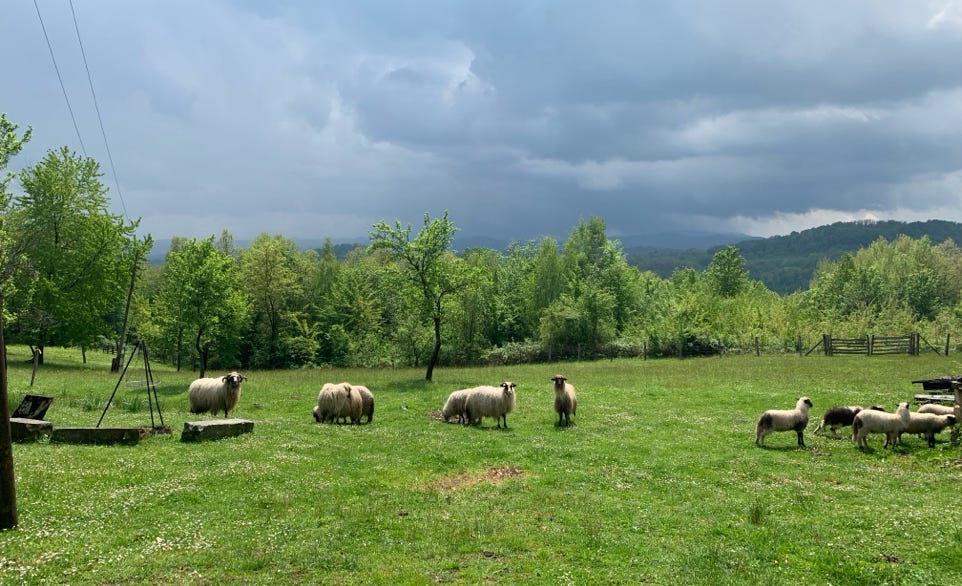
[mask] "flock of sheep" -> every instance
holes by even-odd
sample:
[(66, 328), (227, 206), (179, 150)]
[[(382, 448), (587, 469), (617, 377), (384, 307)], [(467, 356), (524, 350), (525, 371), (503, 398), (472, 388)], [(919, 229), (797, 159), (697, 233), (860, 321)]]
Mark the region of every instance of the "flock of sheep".
[[(495, 418), (500, 429), (502, 421), (507, 429), (506, 415), (514, 410), (515, 404), (515, 383), (506, 380), (499, 386), (480, 386), (455, 391), (450, 394), (441, 411), (443, 420), (448, 421), (455, 417), (459, 423), (469, 424), (480, 423), (484, 417)], [(363, 416), (368, 424), (372, 421), (374, 410), (374, 396), (367, 387), (346, 382), (336, 383), (325, 383), (318, 394), (317, 403), (311, 411), (317, 423), (331, 422), (360, 423)], [(193, 414), (209, 412), (215, 415), (223, 409), (225, 418), (236, 407), (240, 393), (240, 383), (247, 379), (235, 371), (218, 378), (200, 378), (193, 381), (188, 388), (189, 411)], [(577, 401), (575, 389), (562, 374), (557, 374), (550, 379), (553, 384), (554, 396), (554, 408), (559, 418), (558, 425), (568, 426), (572, 415), (576, 415)]]
[[(902, 433), (918, 434), (925, 438), (929, 447), (934, 447), (935, 435), (957, 422), (953, 407), (934, 404), (923, 404), (915, 413), (909, 410), (908, 403), (902, 401), (893, 414), (878, 406), (833, 406), (826, 410), (815, 434), (828, 428), (836, 438), (838, 428), (852, 426), (851, 437), (859, 449), (866, 449), (868, 434), (885, 434), (884, 447), (893, 446), (900, 442)], [(445, 422), (453, 419), (462, 424), (479, 424), (484, 417), (495, 418), (498, 428), (507, 428), (507, 416), (515, 407), (515, 383), (506, 381), (497, 386), (480, 386), (453, 391), (448, 397), (441, 411), (441, 417)], [(343, 382), (323, 384), (312, 411), (315, 422), (343, 422), (360, 423), (363, 417), (370, 424), (374, 411), (374, 397), (368, 387)], [(193, 414), (208, 412), (217, 415), (222, 409), (225, 417), (236, 407), (240, 393), (240, 385), (246, 378), (235, 371), (218, 378), (199, 378), (191, 383), (188, 390), (189, 411)], [(808, 396), (799, 397), (794, 409), (764, 411), (756, 422), (755, 443), (763, 447), (765, 437), (772, 432), (795, 431), (799, 447), (805, 447), (803, 434), (809, 423), (809, 410), (813, 405)], [(558, 416), (557, 426), (569, 426), (577, 408), (576, 390), (563, 375), (557, 374), (550, 379), (554, 393), (554, 409)]]
[[(815, 434), (829, 427), (833, 436), (837, 437), (837, 428), (852, 426), (851, 438), (859, 449), (866, 449), (868, 434), (885, 434), (884, 447), (894, 446), (900, 442), (902, 434), (917, 434), (925, 438), (929, 447), (934, 447), (935, 435), (956, 423), (954, 407), (935, 404), (924, 404), (915, 412), (910, 411), (907, 402), (900, 402), (894, 413), (889, 413), (879, 406), (864, 408), (860, 406), (833, 406), (826, 410)], [(812, 401), (807, 397), (800, 397), (794, 409), (784, 410), (766, 410), (756, 421), (755, 444), (764, 446), (764, 438), (772, 432), (795, 431), (799, 447), (805, 447), (803, 433), (808, 424)]]

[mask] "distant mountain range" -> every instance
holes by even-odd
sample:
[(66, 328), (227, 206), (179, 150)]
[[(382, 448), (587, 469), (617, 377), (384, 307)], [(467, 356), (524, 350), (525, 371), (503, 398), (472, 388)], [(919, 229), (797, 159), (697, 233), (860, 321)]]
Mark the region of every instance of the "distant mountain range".
[[(761, 281), (771, 290), (784, 294), (807, 289), (817, 264), (822, 259), (835, 260), (845, 253), (854, 253), (881, 237), (891, 241), (901, 234), (917, 239), (927, 235), (934, 244), (950, 239), (962, 244), (962, 223), (936, 220), (921, 222), (873, 221), (839, 222), (781, 236), (761, 238), (740, 234), (719, 234), (686, 232), (615, 236), (608, 237), (620, 241), (629, 263), (641, 270), (649, 270), (666, 279), (678, 268), (689, 267), (700, 271), (707, 267), (715, 253), (729, 245), (735, 245), (744, 259), (750, 278)], [(456, 250), (481, 247), (505, 251), (512, 241), (483, 236), (462, 235), (457, 233), (453, 245)], [(333, 240), (335, 255), (342, 259), (352, 248), (368, 245), (368, 241)], [(148, 261), (161, 264), (170, 245), (170, 240), (156, 240)], [(292, 238), (303, 250), (323, 248), (326, 238), (303, 239)], [(249, 245), (250, 240), (235, 240), (235, 245), (242, 249)], [(567, 236), (554, 235), (561, 245)], [(538, 242), (542, 236), (529, 238)], [(528, 241), (516, 238), (514, 242)]]
[(881, 237), (890, 241), (903, 234), (917, 240), (926, 235), (935, 245), (949, 239), (962, 245), (962, 224), (938, 219), (923, 222), (873, 221), (839, 222), (781, 236), (724, 243), (704, 249), (693, 247), (683, 250), (649, 247), (624, 247), (629, 263), (643, 270), (651, 270), (665, 279), (679, 267), (690, 267), (700, 271), (707, 267), (715, 253), (730, 244), (735, 245), (745, 260), (745, 266), (750, 278), (761, 281), (771, 290), (784, 294), (807, 289), (817, 264), (821, 259), (836, 260), (844, 253), (854, 253)]

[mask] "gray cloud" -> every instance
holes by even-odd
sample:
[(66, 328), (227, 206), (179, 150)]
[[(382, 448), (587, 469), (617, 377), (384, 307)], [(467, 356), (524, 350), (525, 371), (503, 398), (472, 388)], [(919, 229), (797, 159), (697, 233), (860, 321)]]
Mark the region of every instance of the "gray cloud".
[[(959, 2), (776, 3), (760, 0), (719, 3), (689, 0), (668, 3), (547, 1), (311, 3), (291, 0), (271, 3), (221, 0), (213, 2), (107, 2), (75, 6), (127, 212), (156, 237), (206, 236), (227, 228), (239, 239), (266, 232), (293, 237), (365, 238), (371, 223), (397, 218), (418, 225), (423, 214), (447, 211), (463, 233), (526, 239), (548, 233), (563, 235), (582, 217), (601, 216), (614, 236), (675, 229), (731, 230), (766, 235), (869, 214), (885, 219), (962, 218), (962, 9)], [(36, 163), (50, 147), (78, 146), (33, 6), (15, 2), (0, 25), (0, 49), (10, 56), (8, 80), (0, 89), (0, 110), (36, 133), (15, 165)], [(40, 4), (88, 153), (102, 162), (107, 183), (115, 193), (67, 6)]]

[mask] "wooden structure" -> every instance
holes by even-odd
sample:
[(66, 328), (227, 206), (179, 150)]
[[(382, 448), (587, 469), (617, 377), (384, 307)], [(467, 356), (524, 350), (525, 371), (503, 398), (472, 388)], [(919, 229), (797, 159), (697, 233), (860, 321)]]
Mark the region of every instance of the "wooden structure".
[[(805, 357), (821, 346), (825, 356), (844, 355), (892, 355), (896, 354), (918, 356), (923, 347), (923, 343), (937, 353), (942, 353), (939, 349), (932, 347), (917, 332), (902, 336), (888, 336), (868, 335), (856, 338), (837, 338), (829, 334), (823, 334), (821, 340), (805, 353)], [(948, 354), (948, 339), (947, 337), (945, 353)]]

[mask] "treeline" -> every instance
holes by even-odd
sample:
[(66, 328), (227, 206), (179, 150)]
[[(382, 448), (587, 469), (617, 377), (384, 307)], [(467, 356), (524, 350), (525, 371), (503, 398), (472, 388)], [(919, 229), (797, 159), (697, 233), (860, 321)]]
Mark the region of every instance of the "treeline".
[[(934, 244), (927, 236), (882, 238), (817, 266), (805, 290), (781, 295), (750, 275), (744, 254), (734, 245), (716, 250), (704, 268), (675, 268), (667, 277), (633, 267), (618, 243), (607, 238), (604, 220), (595, 217), (580, 221), (561, 243), (550, 237), (513, 244), (506, 251), (478, 247), (455, 252), (451, 243), (457, 227), (446, 214), (433, 218), (426, 214), (419, 229), (381, 222), (371, 227), (369, 243), (341, 255), (329, 241), (318, 250), (303, 250), (285, 236), (262, 234), (240, 249), (227, 231), (215, 237), (174, 239), (162, 264), (145, 263), (153, 241), (135, 238), (136, 223), (110, 214), (97, 162), (61, 148), (18, 175), (23, 193), (14, 197), (5, 189), (11, 175), (5, 175), (0, 205), (0, 302), (8, 342), (25, 343), (41, 351), (45, 346), (102, 347), (121, 355), (119, 340), (146, 342), (152, 356), (188, 369), (425, 366), (428, 379), (435, 365), (511, 363), (608, 356), (669, 356), (744, 351), (760, 347), (770, 352), (789, 352), (817, 341), (824, 332), (840, 337), (918, 333), (938, 342), (961, 330), (962, 251), (950, 240)], [(17, 136), (16, 126), (2, 118), (0, 171), (30, 133)]]
[[(962, 223), (939, 220), (930, 220), (923, 222), (874, 221), (839, 222), (779, 236), (741, 241), (735, 244), (746, 261), (746, 268), (751, 278), (761, 281), (770, 289), (781, 294), (786, 294), (807, 289), (818, 262), (825, 259), (836, 260), (844, 254), (866, 247), (879, 238), (891, 241), (902, 234), (917, 239), (927, 236), (933, 244), (947, 241), (962, 242)], [(725, 246), (717, 246), (712, 248), (676, 250), (635, 247), (625, 248), (629, 263), (643, 270), (650, 270), (666, 279), (678, 267), (687, 266), (703, 271), (714, 255)]]

